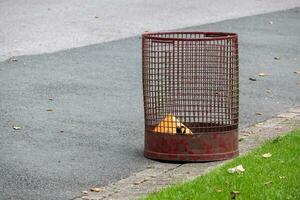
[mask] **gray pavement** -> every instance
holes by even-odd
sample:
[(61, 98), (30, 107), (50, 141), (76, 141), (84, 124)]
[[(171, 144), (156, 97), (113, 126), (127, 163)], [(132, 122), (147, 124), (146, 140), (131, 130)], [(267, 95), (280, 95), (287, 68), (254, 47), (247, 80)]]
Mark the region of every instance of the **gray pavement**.
[[(17, 61), (10, 60), (0, 63), (0, 156), (0, 199), (70, 199), (78, 195), (80, 191), (95, 185), (105, 185), (120, 179), (145, 168), (154, 162), (143, 157), (143, 112), (141, 82), (141, 57), (140, 52), (141, 42), (139, 36), (131, 38), (48, 54), (16, 57)], [(231, 20), (187, 29), (192, 30), (231, 31), (239, 33), (240, 49), (240, 72), (241, 120), (240, 124), (242, 128), (259, 121), (269, 118), (287, 108), (299, 105), (300, 101), (300, 85), (296, 85), (300, 80), (300, 76), (292, 72), (300, 69), (300, 8), (286, 11)], [(256, 74), (261, 72), (268, 73), (268, 77), (257, 77)], [(12, 130), (13, 125), (20, 125), (22, 130)], [(255, 77), (258, 81), (250, 81), (248, 77)], [(260, 111), (263, 115), (258, 116), (254, 113)], [(54, 111), (46, 111), (50, 107)], [(274, 57), (281, 57), (275, 61)], [(49, 97), (55, 99), (50, 102)]]
[(281, 10), (300, 6), (300, 0), (249, 0), (241, 2), (240, 0), (221, 0), (208, 1), (206, 0), (190, 0), (186, 1), (178, 0), (120, 0), (116, 1), (104, 0), (65, 0), (0, 0), (0, 61), (12, 56), (21, 55), (39, 54), (47, 52), (52, 52), (66, 49), (124, 38), (138, 35), (146, 30), (152, 31), (163, 30), (199, 25), (223, 20)]

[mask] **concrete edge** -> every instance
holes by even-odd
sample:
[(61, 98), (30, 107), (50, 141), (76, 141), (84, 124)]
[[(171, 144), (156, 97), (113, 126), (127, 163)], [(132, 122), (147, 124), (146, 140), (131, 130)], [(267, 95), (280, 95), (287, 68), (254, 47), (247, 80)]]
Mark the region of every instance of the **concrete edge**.
[[(136, 173), (126, 178), (101, 188), (100, 192), (88, 192), (87, 194), (83, 194), (79, 197), (73, 198), (77, 200), (83, 199), (88, 200), (100, 200), (137, 199), (141, 198), (147, 194), (158, 190), (169, 185), (190, 180), (202, 175), (215, 168), (229, 161), (219, 161), (217, 162), (195, 163), (180, 164), (164, 163), (159, 163), (149, 166), (144, 170)], [(240, 132), (240, 138), (244, 138), (240, 142), (239, 148), (240, 150), (240, 156), (259, 146), (266, 141), (282, 135), (295, 128), (300, 127), (300, 106), (289, 109), (285, 112), (275, 116), (270, 119), (248, 127), (241, 131)]]

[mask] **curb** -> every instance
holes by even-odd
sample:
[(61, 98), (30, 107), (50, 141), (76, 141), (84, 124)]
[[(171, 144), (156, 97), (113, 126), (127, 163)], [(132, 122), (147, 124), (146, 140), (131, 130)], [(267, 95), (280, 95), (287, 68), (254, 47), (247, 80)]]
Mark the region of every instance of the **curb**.
[[(101, 188), (101, 192), (90, 192), (74, 199), (79, 200), (85, 199), (86, 200), (130, 200), (141, 198), (147, 194), (158, 190), (172, 184), (191, 180), (227, 162), (228, 161), (216, 161), (218, 162), (195, 163), (181, 164), (163, 163), (159, 163), (149, 166), (144, 170), (134, 174), (131, 176)], [(282, 135), (295, 128), (300, 126), (300, 106), (297, 106), (266, 121), (248, 127), (238, 133), (242, 139), (239, 144), (240, 155), (243, 155), (247, 152), (259, 146), (266, 141)]]

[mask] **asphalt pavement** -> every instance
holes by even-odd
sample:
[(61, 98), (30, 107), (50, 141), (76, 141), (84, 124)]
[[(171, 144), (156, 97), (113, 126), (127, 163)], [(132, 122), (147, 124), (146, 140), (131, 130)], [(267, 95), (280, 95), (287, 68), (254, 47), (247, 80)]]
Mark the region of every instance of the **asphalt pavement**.
[(208, 0), (190, 0), (186, 1), (178, 0), (120, 0), (116, 1), (106, 0), (67, 0), (0, 0), (0, 61), (7, 59), (9, 57), (19, 55), (28, 55), (46, 53), (78, 47), (86, 45), (95, 44), (138, 35), (146, 30), (151, 31), (164, 30), (185, 27), (210, 23), (222, 20), (270, 12), (292, 8), (300, 6), (300, 0), (248, 0), (241, 3), (240, 0), (226, 0), (225, 4), (223, 0), (206, 1)]
[[(0, 63), (0, 178), (0, 199), (71, 199), (80, 194), (80, 191), (95, 185), (106, 185), (145, 168), (154, 162), (143, 157), (143, 115), (141, 69), (141, 40), (139, 36), (125, 39), (57, 52), (48, 54), (21, 56)], [(241, 129), (251, 124), (267, 119), (288, 108), (300, 104), (300, 75), (293, 72), (300, 69), (300, 8), (291, 10), (230, 20), (201, 26), (191, 27), (183, 30), (223, 31), (238, 32), (240, 47), (240, 125)], [(270, 76), (258, 77), (257, 73), (265, 73)], [(19, 126), (21, 130), (14, 130), (12, 126)], [(257, 79), (250, 82), (249, 77)], [(255, 115), (258, 111), (262, 115)]]

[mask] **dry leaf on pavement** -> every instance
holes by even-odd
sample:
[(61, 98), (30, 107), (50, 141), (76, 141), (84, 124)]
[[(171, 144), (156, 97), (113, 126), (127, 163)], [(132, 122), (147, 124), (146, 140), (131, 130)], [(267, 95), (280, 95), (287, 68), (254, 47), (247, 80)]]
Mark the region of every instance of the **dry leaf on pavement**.
[(268, 76), (270, 76), (270, 74), (262, 73), (258, 73), (257, 76), (263, 77)]
[(260, 112), (256, 112), (255, 115), (262, 115), (264, 114)]
[(17, 58), (13, 57), (12, 57), (8, 59), (8, 63), (13, 63), (18, 61)]
[(298, 71), (294, 71), (295, 74), (300, 74), (300, 70)]
[(15, 130), (21, 130), (21, 127), (19, 126), (14, 125), (13, 128)]
[(280, 57), (274, 57), (275, 60), (280, 60)]
[(82, 191), (82, 194), (88, 194), (88, 191)]
[(256, 81), (256, 79), (255, 78), (251, 78), (250, 76), (249, 80), (252, 81)]
[(95, 192), (100, 192), (101, 190), (101, 188), (95, 187), (93, 188), (91, 188), (90, 191)]
[(54, 110), (50, 108), (49, 108), (45, 111), (49, 111), (50, 112)]

